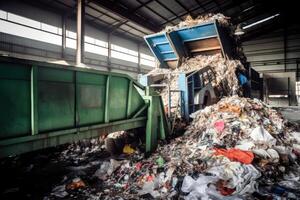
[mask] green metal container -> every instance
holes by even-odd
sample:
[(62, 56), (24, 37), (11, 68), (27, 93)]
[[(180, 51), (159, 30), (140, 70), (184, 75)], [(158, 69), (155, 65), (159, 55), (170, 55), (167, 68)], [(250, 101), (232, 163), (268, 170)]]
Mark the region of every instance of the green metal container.
[[(90, 138), (116, 131), (132, 129), (140, 127), (147, 127), (147, 151), (152, 151), (155, 147), (157, 142), (157, 138), (160, 132), (161, 139), (165, 136), (167, 129), (166, 119), (161, 105), (161, 98), (155, 94), (146, 93), (145, 88), (128, 76), (123, 74), (99, 71), (90, 69), (35, 62), (1, 57), (0, 60), (0, 109), (1, 113), (0, 118), (0, 157), (26, 152), (75, 141), (86, 138)], [(164, 126), (163, 127), (153, 121), (152, 117)]]

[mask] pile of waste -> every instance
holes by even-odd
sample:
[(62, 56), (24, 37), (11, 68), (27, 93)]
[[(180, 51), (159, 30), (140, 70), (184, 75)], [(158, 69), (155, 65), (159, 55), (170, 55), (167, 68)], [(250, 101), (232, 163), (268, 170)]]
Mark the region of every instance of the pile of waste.
[[(136, 145), (128, 144), (129, 137), (122, 146), (120, 155), (111, 156), (105, 149), (104, 138), (85, 140), (45, 152), (41, 152), (35, 158), (32, 154), (21, 159), (17, 157), (12, 159), (11, 165), (6, 168), (13, 168), (7, 178), (4, 176), (6, 167), (2, 166), (4, 180), (14, 180), (5, 182), (5, 187), (0, 195), (4, 199), (15, 194), (21, 195), (16, 199), (31, 198), (50, 200), (55, 199), (87, 199), (91, 200), (104, 199), (227, 199), (300, 199), (300, 135), (299, 128), (284, 120), (281, 114), (270, 108), (259, 100), (231, 96), (223, 99), (216, 104), (190, 115), (194, 119), (183, 136), (172, 139), (167, 143), (161, 144), (151, 156), (146, 159)], [(108, 136), (114, 138), (124, 137), (124, 131)], [(15, 167), (20, 166), (19, 172)], [(126, 133), (126, 138), (131, 134)]]
[(191, 26), (197, 25), (202, 23), (209, 22), (215, 20), (217, 20), (219, 24), (226, 27), (230, 26), (230, 22), (229, 21), (230, 17), (227, 17), (220, 13), (215, 14), (211, 13), (207, 13), (209, 14), (201, 15), (199, 16), (194, 19), (189, 15), (187, 16), (185, 20), (181, 21), (178, 25), (172, 26), (166, 26), (164, 30), (165, 31), (171, 31), (177, 29), (186, 27)]
[(112, 159), (102, 162), (93, 175), (103, 181), (103, 191), (97, 193), (105, 199), (115, 198), (122, 199), (146, 199), (151, 198), (166, 199), (217, 199), (276, 198), (284, 196), (293, 199), (300, 198), (300, 170), (299, 166), (300, 152), (300, 133), (293, 130), (293, 126), (289, 126), (279, 113), (268, 107), (258, 99), (253, 100), (236, 96), (224, 98), (216, 104), (197, 112), (192, 115), (194, 119), (183, 136), (173, 139), (168, 144), (160, 145), (150, 158), (144, 159), (138, 150), (126, 151), (127, 159)]
[[(198, 70), (208, 66), (210, 66), (213, 71), (216, 78), (212, 83), (213, 87), (217, 89), (221, 93), (224, 95), (230, 95), (239, 94), (240, 90), (237, 78), (235, 73), (236, 69), (244, 70), (242, 63), (238, 60), (228, 60), (223, 58), (221, 54), (216, 54), (212, 55), (199, 55), (195, 57), (185, 60), (182, 65), (175, 69), (163, 69), (157, 68), (153, 70), (148, 73), (150, 75), (156, 74), (156, 75), (160, 74), (164, 74), (164, 78), (162, 83), (169, 86), (171, 90), (178, 90), (178, 73), (183, 72), (187, 73), (194, 70)], [(168, 97), (169, 99), (168, 87), (164, 87), (161, 91), (159, 91), (165, 105), (168, 105)], [(171, 100), (172, 106), (179, 104), (180, 94), (178, 93), (172, 93)]]

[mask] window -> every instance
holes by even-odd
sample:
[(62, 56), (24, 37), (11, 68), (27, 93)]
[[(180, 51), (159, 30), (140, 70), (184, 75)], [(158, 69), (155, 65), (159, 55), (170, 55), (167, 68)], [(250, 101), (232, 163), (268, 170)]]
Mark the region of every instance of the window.
[(138, 56), (138, 52), (136, 51), (131, 50), (117, 45), (113, 44), (111, 45), (111, 49), (117, 51), (121, 53), (130, 54), (128, 55)]
[(152, 56), (150, 56), (146, 54), (141, 53), (141, 58), (140, 56), (141, 60), (140, 61), (141, 65), (147, 65), (145, 66), (155, 67), (155, 58)]
[(7, 19), (7, 12), (6, 12), (2, 10), (0, 10), (0, 19)]
[(8, 15), (8, 19), (7, 20), (14, 22), (20, 23), (20, 24), (32, 27), (37, 29), (41, 29), (41, 23), (37, 21), (24, 17), (14, 14), (8, 12), (7, 17)]
[(108, 49), (103, 47), (87, 43), (85, 43), (85, 47), (84, 47), (86, 52), (88, 52), (102, 55), (107, 56), (108, 56)]
[[(88, 52), (101, 55), (108, 56), (108, 43), (104, 41), (99, 40), (88, 36), (85, 36), (84, 41), (85, 39), (84, 48), (86, 52)], [(76, 49), (76, 42), (77, 34), (74, 32), (67, 30), (66, 33), (67, 38), (66, 39), (66, 47), (74, 49)]]
[(0, 19), (1, 17), (0, 24), (0, 32), (2, 32), (8, 34), (22, 37), (30, 39), (48, 43), (56, 45), (62, 45), (61, 36), (57, 33), (59, 33), (59, 28), (54, 26), (44, 24), (40, 22), (33, 20), (7, 12), (0, 10)]
[[(0, 10), (0, 32), (42, 42), (49, 43), (55, 45), (62, 46), (62, 28), (47, 24), (8, 12)], [(130, 49), (115, 44), (111, 44), (111, 57), (118, 59), (127, 61), (135, 63), (138, 63), (139, 56), (137, 51)], [(94, 53), (99, 55), (108, 56), (108, 42), (97, 39), (89, 36), (85, 36), (84, 48), (86, 52)], [(76, 49), (76, 43), (77, 33), (66, 29), (66, 48)], [(140, 53), (140, 64), (153, 67), (155, 66), (155, 58), (146, 54)]]
[(127, 54), (112, 50), (111, 52), (111, 56), (114, 58), (116, 58), (121, 60), (130, 61), (128, 62), (138, 63), (138, 57), (136, 56), (134, 56)]
[(111, 56), (118, 59), (127, 61), (135, 63), (138, 63), (138, 52), (133, 50), (128, 49), (114, 44), (112, 44), (111, 51)]
[(88, 52), (97, 54), (101, 55), (108, 56), (108, 43), (104, 41), (99, 40), (88, 36), (85, 36), (85, 51)]

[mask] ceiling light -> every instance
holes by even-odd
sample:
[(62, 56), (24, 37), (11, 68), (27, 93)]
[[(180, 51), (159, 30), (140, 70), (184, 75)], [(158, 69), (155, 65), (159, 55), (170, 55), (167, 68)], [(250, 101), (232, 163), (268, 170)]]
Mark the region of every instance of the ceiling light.
[(280, 15), (278, 12), (277, 14), (270, 16), (261, 20), (257, 21), (253, 23), (243, 27), (243, 29), (247, 29), (254, 26), (267, 21), (272, 19)]
[(236, 29), (234, 33), (234, 34), (240, 36), (238, 35), (243, 35), (245, 33), (242, 27), (241, 28), (241, 24), (238, 24)]

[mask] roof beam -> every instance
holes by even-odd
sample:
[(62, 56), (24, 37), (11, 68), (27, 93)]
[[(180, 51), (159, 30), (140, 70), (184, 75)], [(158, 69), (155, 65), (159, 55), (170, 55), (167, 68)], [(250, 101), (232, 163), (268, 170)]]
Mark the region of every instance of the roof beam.
[(178, 18), (180, 18), (175, 12), (164, 4), (158, 0), (155, 0), (158, 4), (167, 10)]
[[(105, 21), (98, 19), (98, 18), (88, 14), (89, 13), (84, 13), (88, 16), (94, 19), (92, 20), (86, 19), (86, 22), (90, 25), (94, 27), (100, 27), (102, 31), (108, 32), (109, 33), (112, 29), (111, 30), (111, 24)], [(142, 38), (136, 35), (126, 31), (122, 29), (118, 29), (123, 32), (125, 31), (127, 35), (122, 34), (124, 33), (119, 33), (114, 31), (114, 34), (117, 35), (121, 35), (127, 38), (138, 42), (143, 41)], [(70, 11), (74, 8), (66, 4), (62, 2), (56, 0), (52, 0), (64, 6)], [(107, 24), (110, 28), (105, 27), (95, 22), (97, 20), (105, 24)], [(72, 19), (77, 19), (73, 17), (75, 16), (71, 16)], [(137, 30), (138, 31), (144, 34), (145, 34), (144, 32)], [(126, 25), (128, 26), (132, 28), (130, 25)], [(86, 6), (88, 6), (87, 4)], [(101, 11), (100, 13), (102, 13)]]
[(143, 3), (140, 3), (142, 4), (138, 6), (132, 10), (130, 11), (134, 12), (140, 9), (141, 8), (142, 8), (148, 4), (154, 1), (155, 0), (149, 0)]
[(152, 22), (146, 19), (144, 19), (137, 15), (132, 13), (130, 10), (123, 7), (116, 3), (117, 4), (112, 4), (111, 1), (107, 0), (93, 0), (92, 2), (99, 6), (100, 6), (113, 12), (121, 17), (125, 18), (137, 24), (150, 30), (154, 32), (156, 32), (160, 30), (159, 26), (158, 26)]
[[(201, 8), (201, 9), (205, 11), (202, 12), (197, 14), (197, 15), (201, 15), (205, 13), (207, 13), (212, 9), (207, 9), (203, 6), (205, 6), (209, 4), (215, 0), (208, 1), (204, 3), (199, 3), (199, 0), (195, 0), (198, 2), (198, 6), (194, 8), (189, 10), (191, 12), (193, 12)], [(166, 22), (162, 23), (161, 26), (163, 26), (168, 23), (169, 23), (174, 20), (177, 19), (176, 16), (170, 19)], [(189, 13), (187, 12), (184, 13), (180, 15), (177, 16), (181, 17), (184, 16)], [(246, 1), (245, 0), (239, 0), (242, 2)], [(246, 0), (247, 1), (248, 1), (250, 0)]]
[[(221, 3), (218, 7), (217, 5), (218, 9), (217, 12), (224, 13), (225, 11), (234, 7), (239, 7), (240, 5), (241, 4), (248, 1), (253, 1), (251, 0), (240, 0), (238, 1), (230, 1), (232, 2), (226, 5), (222, 4)], [(209, 8), (211, 9), (208, 9), (205, 11), (199, 13), (199, 15), (202, 15), (208, 12), (212, 11), (213, 8)], [(205, 4), (208, 4), (212, 2), (216, 3), (215, 2), (215, 0), (211, 1), (210, 1)]]
[(178, 0), (175, 0), (177, 4), (181, 6), (187, 13), (191, 14), (190, 10), (182, 3)]
[(213, 0), (213, 1), (217, 6), (218, 10), (221, 10), (221, 6), (217, 0)]
[(258, 16), (265, 14), (275, 14), (280, 11), (279, 10), (278, 8), (267, 7), (262, 4), (257, 6), (256, 5), (255, 11), (250, 11), (252, 12), (241, 14), (243, 13), (234, 16), (230, 16), (234, 19), (232, 21), (233, 24), (237, 24), (248, 21), (249, 20), (257, 17)]
[(202, 10), (203, 9), (205, 12), (207, 10), (202, 4), (200, 1), (201, 0), (195, 0)]
[[(190, 12), (192, 12), (198, 10), (199, 8), (203, 8), (204, 5), (209, 4), (207, 3), (205, 4), (199, 5), (196, 7), (190, 10)], [(173, 21), (176, 19), (177, 19), (176, 15), (175, 17), (173, 17), (167, 21), (159, 25), (163, 26), (168, 23), (172, 22)], [(187, 12), (184, 13), (177, 16), (180, 17), (182, 17), (186, 15), (187, 14), (189, 13)]]
[[(154, 10), (150, 7), (146, 5), (143, 7), (145, 7), (155, 14), (161, 18), (166, 21), (167, 21), (169, 20), (165, 17), (161, 15), (161, 14)], [(137, 0), (137, 2), (142, 3), (140, 0)], [(175, 25), (174, 22), (173, 25)]]
[[(121, 20), (117, 19), (114, 17), (108, 14), (103, 12), (100, 10), (89, 5), (87, 5), (89, 8), (94, 10), (102, 14), (103, 15), (104, 15), (113, 19), (116, 21), (120, 21)], [(126, 24), (127, 26), (133, 29), (142, 33), (143, 34), (148, 34), (144, 32), (138, 29), (137, 29), (130, 25), (129, 24)], [(93, 18), (96, 20), (100, 20), (98, 21), (104, 22), (106, 23), (105, 21), (100, 19), (96, 17)], [(107, 23), (110, 27), (111, 26), (115, 26), (114, 25)], [(128, 21), (129, 20), (125, 20), (126, 22), (127, 23)]]

